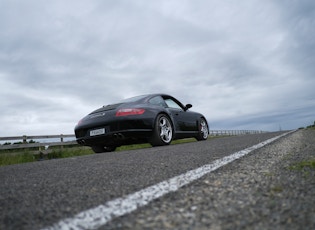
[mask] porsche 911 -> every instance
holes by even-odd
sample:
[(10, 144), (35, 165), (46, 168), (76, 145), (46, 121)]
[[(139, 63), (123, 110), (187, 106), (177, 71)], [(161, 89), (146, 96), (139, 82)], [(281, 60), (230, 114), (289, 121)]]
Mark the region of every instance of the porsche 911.
[(124, 145), (142, 143), (149, 143), (153, 146), (169, 145), (175, 139), (189, 138), (193, 137), (199, 141), (206, 140), (209, 134), (208, 124), (206, 118), (201, 114), (196, 112), (190, 111), (191, 104), (183, 105), (178, 99), (166, 94), (148, 94), (125, 99), (117, 103), (104, 106), (92, 112), (80, 120), (75, 127), (75, 131), (76, 141), (81, 145), (90, 146), (95, 153), (99, 153), (113, 151), (119, 146)]

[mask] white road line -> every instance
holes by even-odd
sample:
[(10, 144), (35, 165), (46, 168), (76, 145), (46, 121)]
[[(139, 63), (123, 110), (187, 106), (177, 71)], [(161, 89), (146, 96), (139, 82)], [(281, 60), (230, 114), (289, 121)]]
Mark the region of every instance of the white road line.
[(262, 147), (294, 131), (292, 131), (270, 139), (269, 139), (258, 144), (217, 160), (211, 163), (164, 181), (152, 186), (146, 188), (134, 193), (121, 198), (114, 199), (96, 207), (79, 213), (73, 217), (62, 220), (52, 226), (43, 229), (48, 230), (63, 229), (61, 230), (74, 229), (96, 229), (107, 223), (117, 217), (122, 216), (148, 204), (150, 202), (168, 193), (176, 191), (180, 188), (225, 165), (248, 154), (253, 151)]

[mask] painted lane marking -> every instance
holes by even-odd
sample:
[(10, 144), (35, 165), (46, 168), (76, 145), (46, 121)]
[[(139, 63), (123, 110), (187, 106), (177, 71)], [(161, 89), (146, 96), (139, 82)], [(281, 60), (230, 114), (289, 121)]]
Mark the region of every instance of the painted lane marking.
[(135, 210), (146, 205), (150, 202), (168, 193), (176, 191), (180, 188), (223, 166), (228, 164), (248, 154), (253, 151), (295, 131), (291, 131), (267, 140), (260, 143), (217, 160), (216, 160), (210, 164), (205, 165), (180, 175), (146, 188), (134, 193), (121, 198), (114, 199), (96, 207), (79, 213), (73, 217), (64, 219), (49, 227), (42, 229), (45, 230), (53, 230), (60, 229), (64, 230), (73, 229), (96, 229), (104, 225), (113, 219), (124, 215), (130, 213)]

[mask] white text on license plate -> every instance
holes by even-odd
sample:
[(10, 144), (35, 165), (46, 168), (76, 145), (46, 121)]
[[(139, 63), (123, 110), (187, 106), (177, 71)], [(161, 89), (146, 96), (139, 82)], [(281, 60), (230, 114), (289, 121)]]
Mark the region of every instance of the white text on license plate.
[(90, 136), (95, 136), (105, 134), (105, 128), (102, 128), (100, 129), (91, 130), (90, 132)]

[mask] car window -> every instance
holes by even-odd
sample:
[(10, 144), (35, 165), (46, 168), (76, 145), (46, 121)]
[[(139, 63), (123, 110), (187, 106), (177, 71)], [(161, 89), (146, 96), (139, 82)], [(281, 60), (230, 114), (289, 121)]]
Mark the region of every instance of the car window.
[(167, 106), (164, 100), (161, 96), (158, 96), (151, 98), (149, 101), (150, 104), (158, 105), (163, 107), (167, 107)]
[(169, 98), (170, 99), (165, 99), (165, 102), (169, 108), (173, 108), (183, 110), (181, 106), (173, 100)]
[(129, 98), (124, 99), (120, 101), (120, 103), (124, 103), (135, 102), (142, 99), (146, 97), (146, 95), (140, 95), (142, 96), (137, 96)]

